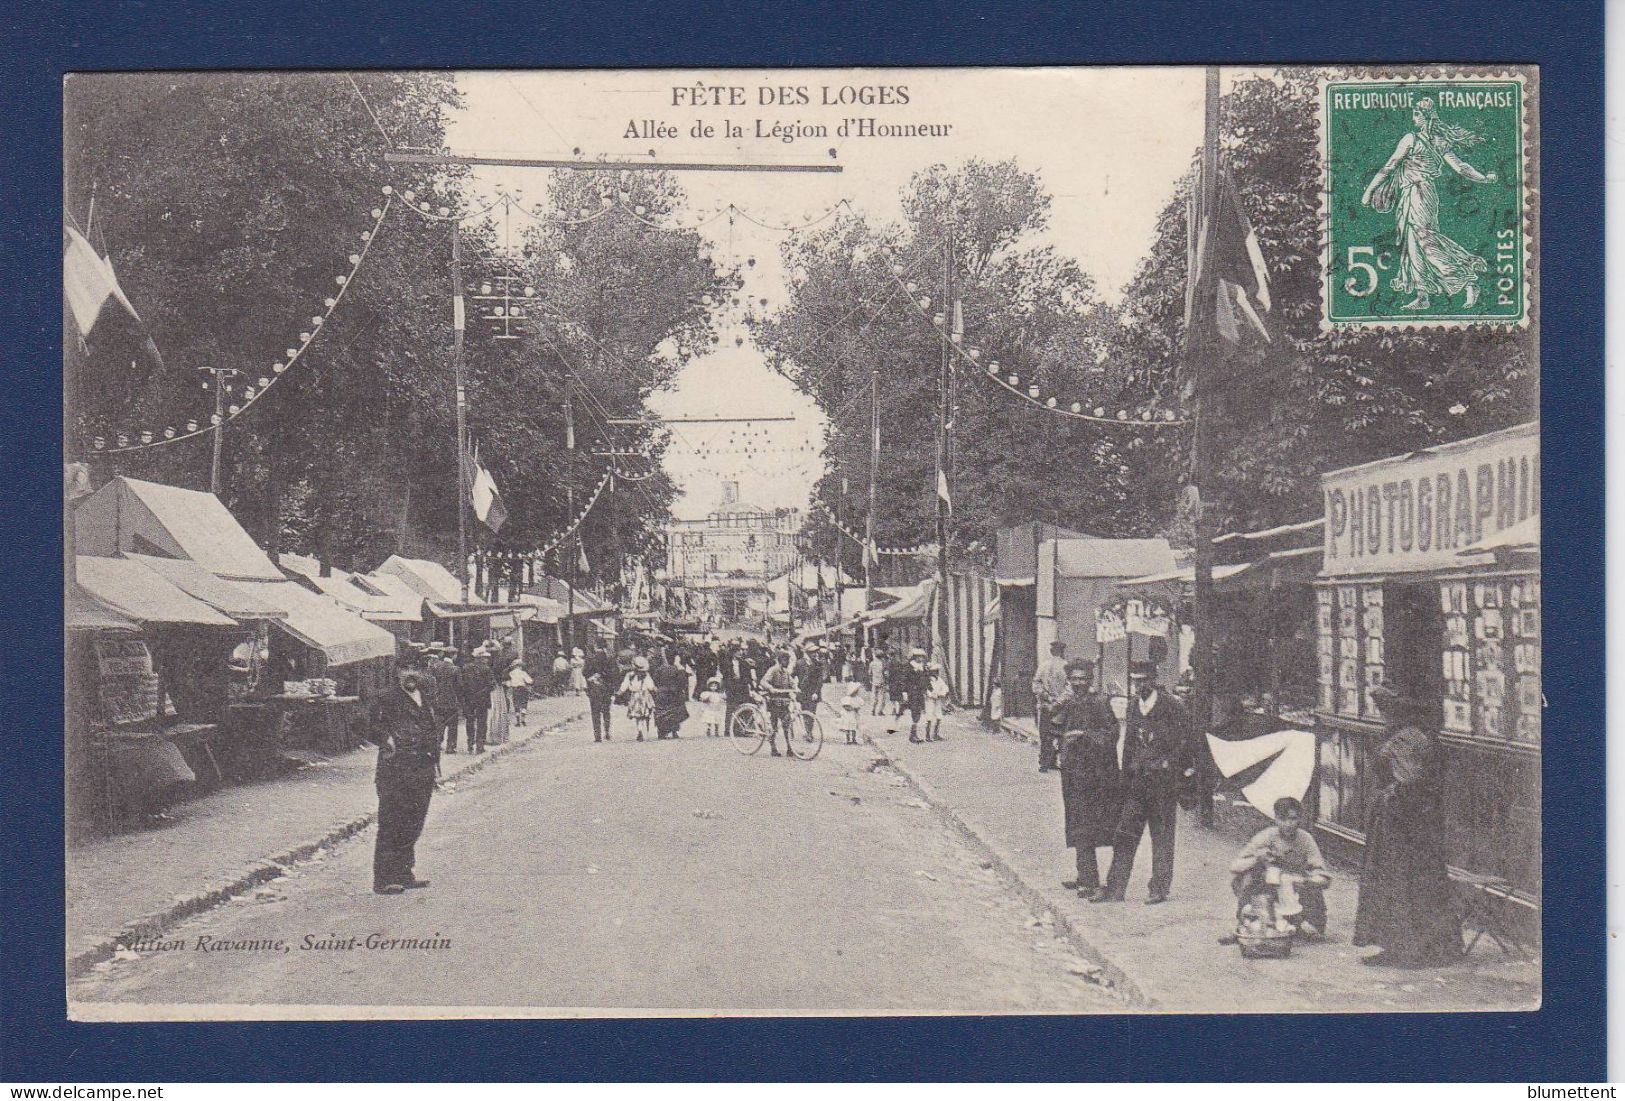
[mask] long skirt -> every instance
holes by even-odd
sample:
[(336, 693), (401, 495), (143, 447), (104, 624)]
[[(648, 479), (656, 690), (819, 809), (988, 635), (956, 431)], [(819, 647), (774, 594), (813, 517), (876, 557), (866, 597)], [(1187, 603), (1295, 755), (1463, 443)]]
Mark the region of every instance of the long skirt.
[(1353, 939), (1355, 946), (1377, 945), (1399, 957), (1425, 963), (1443, 963), (1460, 957), (1461, 947), (1460, 921), (1443, 853), (1441, 816), (1436, 793), (1409, 786), (1394, 792), (1378, 791), (1368, 812), (1364, 869), (1360, 881)]

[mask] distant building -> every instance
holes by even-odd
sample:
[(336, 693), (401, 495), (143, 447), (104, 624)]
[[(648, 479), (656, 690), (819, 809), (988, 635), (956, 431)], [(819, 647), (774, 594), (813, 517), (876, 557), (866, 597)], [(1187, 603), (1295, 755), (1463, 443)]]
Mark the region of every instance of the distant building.
[(667, 579), (673, 610), (702, 615), (713, 624), (760, 624), (767, 619), (772, 601), (769, 582), (787, 572), (797, 562), (797, 539), (805, 517), (798, 508), (765, 509), (738, 501), (737, 483), (726, 483), (723, 503), (703, 520), (673, 520), (667, 526)]

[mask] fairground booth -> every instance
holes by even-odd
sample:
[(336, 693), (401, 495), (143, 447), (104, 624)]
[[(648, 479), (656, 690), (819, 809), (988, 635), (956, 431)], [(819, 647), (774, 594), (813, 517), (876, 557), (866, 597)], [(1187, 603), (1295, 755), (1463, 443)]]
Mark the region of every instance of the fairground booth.
[(1381, 743), (1384, 728), (1371, 689), (1385, 683), (1421, 701), (1446, 750), (1445, 826), (1452, 877), (1473, 893), (1493, 895), (1502, 914), (1532, 928), (1541, 896), (1540, 830), (1541, 674), (1539, 424), (1534, 423), (1326, 474), (1322, 481), (1325, 515), (1322, 568), (1315, 585), (1318, 662), (1319, 773), (1317, 823), (1323, 833), (1353, 844), (1362, 843), (1372, 753)]
[(289, 580), (213, 494), (117, 476), (80, 502), (73, 513), (79, 584), (141, 626), (161, 687), (157, 697), (158, 719), (171, 711), (180, 720), (169, 733), (204, 782), (244, 779), (287, 762), (289, 752), (333, 753), (355, 746), (366, 699), (393, 682), (395, 636), (321, 593)]

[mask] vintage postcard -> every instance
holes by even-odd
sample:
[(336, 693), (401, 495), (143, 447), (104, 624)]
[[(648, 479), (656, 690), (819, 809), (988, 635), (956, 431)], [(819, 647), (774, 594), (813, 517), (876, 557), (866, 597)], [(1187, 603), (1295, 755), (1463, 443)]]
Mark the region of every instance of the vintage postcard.
[(1520, 1011), (1542, 1004), (1539, 83), (1534, 67), (1356, 67), (82, 73), (64, 84), (63, 275), (68, 1007), (78, 1021), (402, 1018)]

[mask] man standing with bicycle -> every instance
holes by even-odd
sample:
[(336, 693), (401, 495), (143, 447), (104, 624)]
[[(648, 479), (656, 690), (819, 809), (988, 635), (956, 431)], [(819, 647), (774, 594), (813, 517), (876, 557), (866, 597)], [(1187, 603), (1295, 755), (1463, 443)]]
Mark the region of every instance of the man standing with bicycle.
[(792, 719), (799, 693), (798, 679), (790, 667), (791, 654), (786, 648), (777, 653), (776, 662), (761, 678), (758, 687), (765, 700), (769, 717), (769, 745), (773, 756), (781, 756), (777, 743), (777, 732), (783, 727), (785, 741), (785, 756), (788, 756), (792, 743), (794, 725)]

